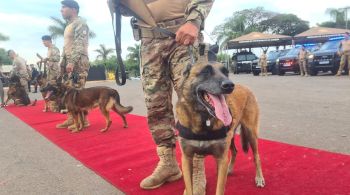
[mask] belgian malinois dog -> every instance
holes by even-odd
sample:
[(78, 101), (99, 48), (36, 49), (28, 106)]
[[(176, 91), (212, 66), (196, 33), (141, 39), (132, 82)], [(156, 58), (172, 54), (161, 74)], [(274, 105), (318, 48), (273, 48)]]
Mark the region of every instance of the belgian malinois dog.
[[(254, 94), (247, 88), (241, 85), (236, 85), (228, 79), (228, 75), (229, 71), (220, 63), (216, 62), (210, 62), (202, 60), (192, 65), (188, 65), (184, 72), (179, 91), (179, 99), (176, 106), (176, 110), (178, 121), (176, 126), (179, 131), (179, 141), (182, 152), (182, 167), (185, 185), (185, 194), (192, 195), (192, 159), (194, 154), (205, 155), (213, 155), (217, 162), (217, 178), (216, 195), (223, 195), (228, 174), (232, 173), (237, 151), (234, 142), (234, 137), (237, 127), (241, 126), (241, 139), (243, 150), (247, 153), (250, 146), (253, 151), (256, 169), (256, 173), (255, 182), (257, 187), (264, 187), (265, 183), (262, 171), (258, 149), (259, 108)], [(228, 163), (229, 155), (229, 151), (231, 151), (231, 156), (230, 163)]]
[(7, 98), (5, 102), (5, 106), (11, 99), (13, 100), (15, 105), (18, 106), (29, 106), (27, 105), (35, 106), (37, 101), (36, 99), (31, 103), (30, 99), (25, 89), (21, 84), (20, 82), (20, 78), (17, 76), (11, 76), (9, 80), (9, 88), (7, 92)]
[(107, 87), (101, 87), (103, 86), (80, 89), (77, 89), (69, 87), (59, 82), (56, 86), (49, 84), (41, 91), (50, 93), (47, 98), (49, 100), (58, 100), (62, 102), (65, 106), (69, 113), (73, 116), (75, 128), (72, 132), (76, 132), (81, 131), (84, 125), (83, 119), (89, 110), (98, 107), (105, 118), (106, 122), (106, 128), (101, 129), (101, 133), (107, 131), (112, 123), (109, 112), (111, 110), (115, 111), (121, 117), (123, 121), (124, 128), (127, 128), (128, 126), (126, 119), (124, 115), (132, 111), (133, 108), (130, 106), (125, 107), (120, 104), (120, 97), (118, 92), (114, 89)]
[(54, 112), (58, 112), (60, 111), (59, 106), (55, 107), (49, 106), (50, 104), (55, 103), (58, 105), (59, 105), (59, 102), (53, 101), (51, 101), (47, 98), (50, 96), (50, 92), (48, 91), (43, 91), (42, 89), (46, 86), (48, 82), (46, 74), (40, 73), (37, 78), (37, 84), (39, 85), (41, 94), (44, 101), (44, 107), (43, 112), (47, 112), (50, 111)]

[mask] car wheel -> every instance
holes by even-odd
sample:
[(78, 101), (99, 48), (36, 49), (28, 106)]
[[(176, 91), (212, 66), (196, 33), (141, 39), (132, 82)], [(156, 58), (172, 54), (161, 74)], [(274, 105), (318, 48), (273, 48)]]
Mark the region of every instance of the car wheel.
[(257, 71), (253, 71), (253, 75), (255, 76), (259, 76), (259, 73), (261, 72)]
[(309, 69), (309, 74), (312, 76), (316, 76), (318, 72), (315, 68), (311, 67)]

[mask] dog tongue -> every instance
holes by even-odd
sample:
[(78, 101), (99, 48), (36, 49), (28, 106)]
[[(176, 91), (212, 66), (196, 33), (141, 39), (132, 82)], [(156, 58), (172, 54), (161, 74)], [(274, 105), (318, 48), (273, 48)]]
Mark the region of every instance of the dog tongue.
[(52, 91), (48, 91), (45, 97), (45, 99), (48, 99), (52, 93)]
[(220, 95), (220, 96), (213, 95), (208, 93), (208, 94), (212, 101), (212, 105), (215, 109), (215, 113), (217, 118), (223, 122), (225, 126), (226, 126), (230, 125), (232, 121), (232, 117), (229, 111), (229, 109), (226, 102), (224, 95)]

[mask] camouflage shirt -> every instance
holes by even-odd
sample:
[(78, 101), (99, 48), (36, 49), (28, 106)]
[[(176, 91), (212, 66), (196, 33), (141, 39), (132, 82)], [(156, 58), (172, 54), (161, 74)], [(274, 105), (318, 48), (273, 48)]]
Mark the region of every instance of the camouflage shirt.
[(29, 79), (29, 76), (28, 71), (26, 65), (26, 61), (22, 58), (18, 56), (16, 56), (13, 61), (13, 66), (12, 75), (16, 75), (20, 77), (20, 78)]
[(86, 23), (82, 18), (79, 17), (69, 22), (65, 29), (64, 34), (64, 44), (63, 55), (66, 59), (67, 63), (72, 63), (75, 65), (77, 65), (82, 55), (84, 56), (88, 56), (88, 41), (89, 29)]
[(204, 22), (207, 16), (208, 16), (214, 1), (215, 0), (191, 0), (186, 9), (185, 14), (186, 21), (190, 21), (193, 23), (202, 30), (204, 29)]
[(47, 58), (49, 63), (52, 62), (59, 62), (60, 60), (60, 52), (58, 48), (54, 45), (52, 45), (52, 46), (48, 48)]

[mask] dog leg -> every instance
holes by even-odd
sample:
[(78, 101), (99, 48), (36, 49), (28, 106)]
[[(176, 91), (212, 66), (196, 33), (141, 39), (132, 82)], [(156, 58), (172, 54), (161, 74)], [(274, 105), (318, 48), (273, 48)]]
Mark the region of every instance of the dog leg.
[(192, 166), (193, 158), (189, 157), (184, 154), (182, 156), (182, 167), (183, 175), (185, 186), (185, 190), (184, 195), (193, 195), (192, 178)]
[(218, 171), (217, 178), (216, 195), (224, 195), (225, 186), (227, 178), (228, 164), (228, 152), (225, 152), (222, 158), (219, 158), (216, 160), (217, 162)]
[(101, 110), (101, 111), (105, 118), (106, 122), (106, 127), (100, 130), (102, 132), (106, 132), (109, 128), (111, 125), (110, 115), (109, 111), (102, 109)]
[(236, 160), (237, 150), (235, 146), (234, 139), (234, 137), (233, 137), (230, 145), (231, 155), (230, 163), (229, 164), (228, 173), (229, 175), (233, 174), (233, 170), (235, 161)]
[(117, 110), (115, 106), (111, 108), (113, 109), (113, 111), (117, 113), (117, 114), (122, 118), (123, 122), (124, 127), (123, 125), (124, 128), (128, 128), (128, 123), (127, 125), (126, 116), (125, 118), (124, 114), (121, 113)]
[(74, 115), (72, 111), (73, 122), (74, 121), (75, 128), (72, 129), (72, 133), (80, 132), (79, 131), (80, 124), (79, 119), (79, 113), (74, 113)]
[(251, 146), (254, 157), (254, 160), (256, 168), (256, 173), (255, 182), (257, 187), (263, 187), (265, 186), (265, 182), (262, 171), (260, 157), (258, 151), (258, 146), (257, 137), (253, 135), (251, 136), (250, 137), (250, 146)]

